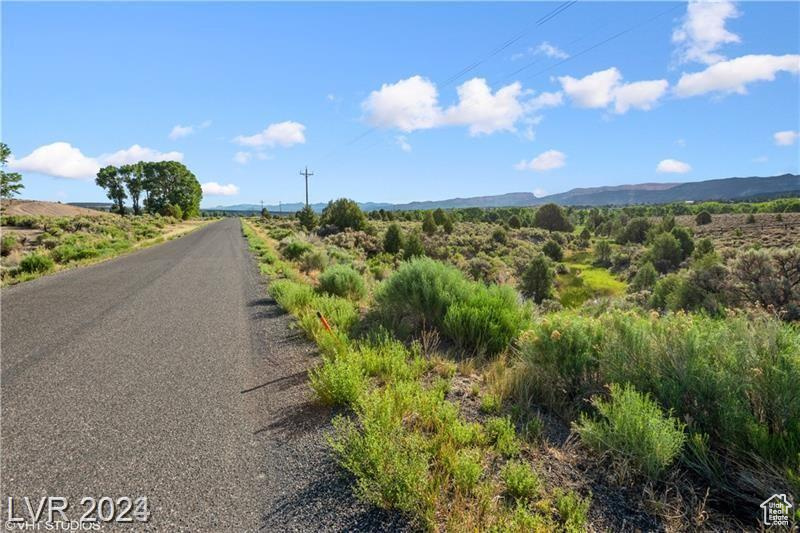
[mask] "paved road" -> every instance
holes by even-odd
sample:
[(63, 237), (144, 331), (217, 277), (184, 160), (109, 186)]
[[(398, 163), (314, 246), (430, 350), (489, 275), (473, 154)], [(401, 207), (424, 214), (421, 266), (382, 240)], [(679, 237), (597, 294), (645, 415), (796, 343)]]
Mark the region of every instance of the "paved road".
[(314, 354), (313, 347), (288, 329), (290, 320), (268, 299), (240, 231), (238, 220), (230, 219), (209, 225), (179, 239), (101, 264), (50, 276), (2, 291), (2, 346), (0, 407), (2, 507), (5, 521), (6, 497), (65, 496), (71, 503), (70, 519), (81, 510), (80, 497), (148, 496), (152, 513), (147, 529), (138, 524), (135, 530), (206, 531), (394, 529), (391, 518), (352, 500), (348, 481), (333, 464), (323, 444), (323, 433), (330, 428), (330, 414), (315, 407), (308, 397), (305, 371)]

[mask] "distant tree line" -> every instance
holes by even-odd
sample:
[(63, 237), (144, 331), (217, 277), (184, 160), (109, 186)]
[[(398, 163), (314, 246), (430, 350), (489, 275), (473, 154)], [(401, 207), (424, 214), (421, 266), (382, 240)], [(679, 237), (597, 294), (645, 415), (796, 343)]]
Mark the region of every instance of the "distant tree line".
[(100, 169), (95, 180), (96, 184), (106, 190), (107, 197), (115, 203), (111, 211), (125, 214), (125, 200), (130, 198), (133, 212), (136, 216), (143, 212), (185, 219), (198, 216), (202, 194), (201, 185), (192, 172), (182, 163), (173, 161), (141, 162), (117, 167), (110, 165)]

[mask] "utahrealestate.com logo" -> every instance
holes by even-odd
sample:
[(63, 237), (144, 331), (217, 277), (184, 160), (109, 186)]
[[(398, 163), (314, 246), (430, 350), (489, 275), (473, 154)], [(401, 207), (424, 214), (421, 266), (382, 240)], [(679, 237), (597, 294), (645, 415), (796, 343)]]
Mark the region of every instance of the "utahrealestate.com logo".
[(763, 511), (763, 524), (767, 526), (781, 526), (788, 527), (790, 522), (790, 511), (793, 506), (792, 502), (789, 500), (785, 494), (774, 494), (760, 505)]

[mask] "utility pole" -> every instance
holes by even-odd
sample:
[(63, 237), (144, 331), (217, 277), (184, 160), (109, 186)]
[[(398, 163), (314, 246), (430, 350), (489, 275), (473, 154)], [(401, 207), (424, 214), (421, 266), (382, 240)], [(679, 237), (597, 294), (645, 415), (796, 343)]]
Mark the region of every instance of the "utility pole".
[(313, 172), (309, 172), (307, 166), (306, 166), (304, 171), (300, 171), (300, 175), (305, 177), (305, 204), (307, 208), (309, 207), (308, 194), (308, 177), (314, 175)]

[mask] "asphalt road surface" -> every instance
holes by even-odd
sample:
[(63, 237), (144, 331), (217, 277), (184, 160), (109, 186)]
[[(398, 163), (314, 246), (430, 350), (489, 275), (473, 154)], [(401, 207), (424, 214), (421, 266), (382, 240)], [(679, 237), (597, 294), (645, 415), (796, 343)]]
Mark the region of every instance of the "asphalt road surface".
[(349, 480), (334, 463), (323, 441), (332, 413), (315, 405), (308, 392), (306, 370), (316, 357), (313, 346), (291, 329), (291, 320), (270, 300), (241, 234), (238, 219), (228, 219), (204, 227), (173, 241), (96, 265), (69, 271), (1, 290), (0, 440), (3, 523), (8, 519), (7, 497), (14, 496), (16, 515), (25, 515), (21, 498), (64, 497), (69, 503), (67, 519), (78, 519), (87, 508), (82, 497), (147, 497), (151, 514), (147, 523), (106, 524), (102, 530), (215, 531), (288, 531), (398, 530), (406, 527), (399, 518), (362, 505), (353, 498)]

